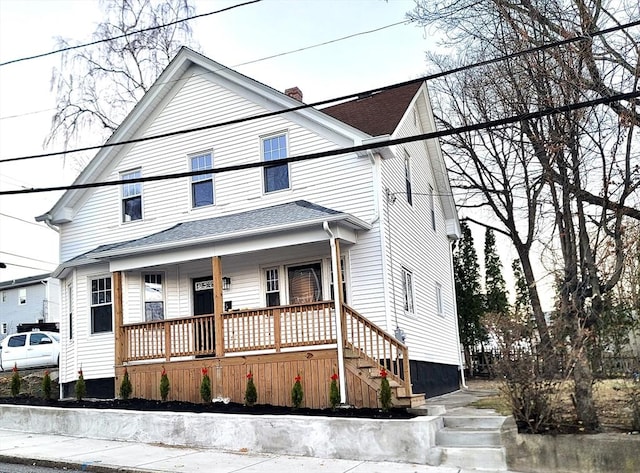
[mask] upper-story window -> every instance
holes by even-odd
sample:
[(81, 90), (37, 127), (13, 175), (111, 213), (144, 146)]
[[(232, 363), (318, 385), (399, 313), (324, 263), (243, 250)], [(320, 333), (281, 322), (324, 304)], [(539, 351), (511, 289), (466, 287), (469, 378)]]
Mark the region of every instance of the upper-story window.
[[(214, 194), (213, 173), (206, 173), (208, 174), (203, 174), (192, 176), (191, 181), (192, 207), (195, 208), (203, 206), (212, 205), (214, 202)], [(207, 153), (191, 157), (190, 160), (191, 170), (196, 171), (212, 169), (212, 153)]]
[(438, 283), (437, 282), (435, 286), (436, 292), (436, 310), (438, 315), (443, 316), (444, 316), (444, 309), (442, 295), (442, 286)]
[(409, 153), (405, 150), (405, 158), (404, 162), (405, 180), (406, 196), (408, 204), (412, 206), (412, 191), (411, 170), (411, 166), (410, 157)]
[[(290, 188), (289, 175), (289, 166), (286, 162), (285, 164), (280, 164), (268, 166), (264, 166), (264, 192), (267, 193)], [(279, 135), (267, 137), (262, 139), (262, 157), (263, 161), (271, 161), (281, 159), (287, 157), (287, 138), (285, 133)]]
[(23, 305), (27, 303), (27, 292), (26, 288), (20, 288), (19, 290), (19, 294), (18, 301), (19, 305)]
[(432, 186), (429, 186), (429, 202), (432, 228), (435, 232), (436, 228), (435, 210), (434, 197), (434, 190)]
[[(123, 222), (133, 221), (142, 219), (142, 183), (137, 182), (133, 183), (122, 184), (122, 218)], [(136, 179), (141, 177), (141, 170), (138, 169), (121, 174), (121, 180), (129, 180)]]

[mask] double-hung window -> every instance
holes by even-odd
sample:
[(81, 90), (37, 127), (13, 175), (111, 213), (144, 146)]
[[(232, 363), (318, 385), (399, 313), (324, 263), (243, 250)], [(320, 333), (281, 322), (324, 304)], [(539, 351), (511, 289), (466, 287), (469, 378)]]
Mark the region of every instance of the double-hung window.
[[(142, 183), (138, 182), (133, 183), (125, 183), (122, 187), (122, 218), (123, 222), (133, 221), (142, 219)], [(135, 170), (121, 174), (121, 180), (125, 181), (140, 178), (141, 176), (141, 170)]]
[(409, 153), (405, 149), (405, 158), (404, 163), (405, 179), (406, 197), (409, 205), (412, 205), (412, 187), (411, 174), (410, 157)]
[[(283, 164), (265, 165), (263, 170), (264, 188), (264, 192), (267, 193), (290, 188), (289, 175), (289, 165), (285, 163)], [(279, 135), (262, 138), (262, 159), (266, 162), (282, 159), (287, 157), (287, 138), (285, 133)]]
[(26, 288), (20, 288), (19, 290), (18, 303), (19, 305), (23, 305), (27, 303), (27, 292)]
[(162, 274), (144, 274), (144, 281), (145, 313), (145, 320), (147, 321), (164, 320), (164, 295), (162, 281)]
[(94, 278), (90, 281), (91, 289), (91, 333), (111, 332), (113, 324), (112, 317), (112, 292), (111, 277)]
[(437, 282), (435, 286), (436, 292), (436, 310), (438, 315), (443, 316), (444, 316), (444, 311), (442, 295), (442, 286), (438, 283)]
[[(214, 204), (214, 194), (213, 173), (193, 175), (191, 181), (192, 207), (195, 208)], [(190, 157), (191, 171), (198, 171), (212, 169), (212, 153), (207, 153)]]
[(271, 268), (265, 270), (266, 284), (266, 303), (267, 307), (280, 306), (280, 299), (279, 276), (277, 268)]
[(412, 314), (414, 313), (414, 295), (413, 276), (411, 271), (403, 267), (402, 270), (402, 282), (403, 290), (404, 308), (405, 312)]

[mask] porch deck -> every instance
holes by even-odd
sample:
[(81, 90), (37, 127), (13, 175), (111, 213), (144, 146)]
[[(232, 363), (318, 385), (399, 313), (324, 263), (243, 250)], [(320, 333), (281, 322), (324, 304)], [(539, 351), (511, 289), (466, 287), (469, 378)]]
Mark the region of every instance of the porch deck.
[[(290, 393), (296, 376), (301, 375), (306, 407), (323, 408), (329, 405), (328, 395), (331, 375), (338, 372), (338, 335), (333, 301), (227, 312), (225, 313), (122, 325), (118, 329), (116, 367), (116, 393), (126, 365), (136, 397), (159, 399), (160, 372), (165, 368), (171, 383), (170, 399), (200, 402), (199, 389), (202, 368), (207, 368), (211, 378), (213, 396), (228, 398), (235, 402), (243, 402), (247, 373), (252, 371), (258, 392), (258, 402), (279, 405), (291, 405)], [(348, 403), (360, 407), (378, 407), (379, 371), (384, 367), (394, 391), (396, 405), (404, 398), (412, 399), (407, 347), (346, 305), (342, 303), (341, 322), (343, 346), (347, 350), (345, 376)]]

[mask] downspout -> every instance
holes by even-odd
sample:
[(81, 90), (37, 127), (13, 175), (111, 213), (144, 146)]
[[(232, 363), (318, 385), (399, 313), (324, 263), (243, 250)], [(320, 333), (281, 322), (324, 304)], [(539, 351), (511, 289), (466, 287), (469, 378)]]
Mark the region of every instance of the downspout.
[[(336, 284), (334, 284), (334, 300), (336, 323), (337, 348), (339, 380), (340, 404), (346, 404), (346, 375), (344, 365), (344, 341), (342, 337), (342, 308), (340, 298), (340, 291)], [(337, 258), (336, 251), (335, 237), (326, 220), (323, 224), (323, 228), (330, 238), (332, 272), (334, 276), (334, 283), (338, 281), (339, 262)]]
[(462, 349), (460, 339), (459, 324), (457, 306), (457, 299), (453, 261), (453, 248), (454, 240), (450, 239), (450, 269), (452, 286), (453, 296), (453, 307), (455, 326), (459, 363), (462, 388), (468, 389), (465, 378), (464, 371), (464, 361), (462, 355)]

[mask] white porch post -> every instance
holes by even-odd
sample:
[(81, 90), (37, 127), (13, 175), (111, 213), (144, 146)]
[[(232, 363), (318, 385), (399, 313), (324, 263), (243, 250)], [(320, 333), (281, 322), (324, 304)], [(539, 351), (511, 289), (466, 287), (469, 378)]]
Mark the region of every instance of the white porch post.
[(330, 237), (331, 257), (332, 269), (334, 285), (334, 300), (336, 325), (337, 347), (340, 402), (342, 404), (346, 404), (346, 374), (344, 364), (344, 342), (342, 322), (342, 291), (339, 248), (334, 235), (329, 226), (328, 222), (324, 221), (323, 224), (324, 229)]

